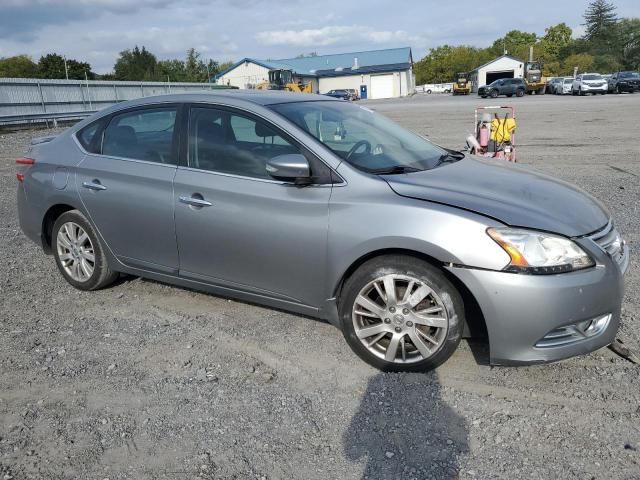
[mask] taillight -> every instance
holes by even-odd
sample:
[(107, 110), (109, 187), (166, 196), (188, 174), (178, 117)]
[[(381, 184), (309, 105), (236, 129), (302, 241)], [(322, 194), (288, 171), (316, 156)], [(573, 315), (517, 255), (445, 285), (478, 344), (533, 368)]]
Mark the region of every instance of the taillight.
[[(17, 165), (28, 166), (26, 167), (31, 166), (35, 164), (35, 160), (31, 158), (26, 157), (22, 157), (15, 160)], [(23, 182), (25, 178), (25, 176), (24, 172), (17, 172), (16, 177), (19, 182)]]

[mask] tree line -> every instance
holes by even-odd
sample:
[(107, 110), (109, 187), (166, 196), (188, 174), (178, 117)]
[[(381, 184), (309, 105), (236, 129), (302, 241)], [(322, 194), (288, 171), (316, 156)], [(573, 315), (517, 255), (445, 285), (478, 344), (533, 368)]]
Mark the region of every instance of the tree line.
[(200, 53), (191, 47), (187, 52), (184, 60), (180, 59), (158, 60), (156, 56), (144, 47), (136, 47), (121, 51), (114, 65), (113, 72), (102, 75), (94, 73), (89, 63), (68, 58), (56, 53), (52, 53), (42, 56), (36, 63), (27, 55), (19, 55), (11, 57), (0, 58), (0, 77), (60, 79), (120, 80), (141, 81), (206, 82), (212, 76), (230, 66), (232, 62), (221, 62), (211, 59), (203, 59)]
[(595, 0), (590, 2), (583, 16), (585, 32), (581, 38), (573, 38), (573, 30), (564, 23), (546, 28), (543, 36), (539, 36), (535, 33), (513, 30), (497, 40), (488, 48), (480, 48), (463, 45), (445, 45), (430, 49), (427, 55), (414, 65), (416, 84), (453, 82), (457, 72), (468, 72), (506, 52), (511, 56), (528, 61), (530, 47), (534, 48), (534, 59), (543, 62), (543, 73), (547, 76), (559, 76), (572, 75), (575, 68), (580, 72), (597, 71), (603, 73), (609, 73), (621, 70), (638, 70), (640, 66), (640, 18), (618, 18), (615, 5), (605, 0)]

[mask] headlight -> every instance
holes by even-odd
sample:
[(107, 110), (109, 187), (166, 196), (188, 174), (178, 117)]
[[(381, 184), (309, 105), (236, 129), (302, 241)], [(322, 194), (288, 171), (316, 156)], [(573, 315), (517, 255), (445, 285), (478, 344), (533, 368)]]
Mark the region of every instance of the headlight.
[(490, 228), (486, 231), (490, 237), (500, 245), (511, 258), (511, 262), (504, 270), (517, 273), (544, 274), (549, 274), (566, 272), (578, 270), (594, 266), (594, 262), (588, 254), (574, 242), (566, 238), (551, 234), (529, 230), (509, 228)]

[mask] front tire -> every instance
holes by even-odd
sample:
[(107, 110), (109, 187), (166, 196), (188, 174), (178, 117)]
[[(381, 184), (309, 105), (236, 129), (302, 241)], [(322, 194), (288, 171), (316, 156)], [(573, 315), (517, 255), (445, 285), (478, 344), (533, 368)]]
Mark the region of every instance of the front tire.
[(68, 283), (78, 289), (87, 291), (103, 288), (112, 283), (118, 278), (118, 273), (110, 270), (102, 245), (95, 231), (84, 215), (79, 210), (72, 210), (62, 214), (55, 222), (52, 231), (52, 248), (57, 266), (62, 275)]
[(389, 255), (375, 258), (364, 263), (345, 283), (339, 299), (339, 313), (344, 337), (351, 348), (362, 360), (383, 371), (426, 371), (436, 368), (443, 363), (454, 353), (462, 336), (464, 317), (463, 301), (459, 293), (440, 270), (425, 262), (409, 256)]

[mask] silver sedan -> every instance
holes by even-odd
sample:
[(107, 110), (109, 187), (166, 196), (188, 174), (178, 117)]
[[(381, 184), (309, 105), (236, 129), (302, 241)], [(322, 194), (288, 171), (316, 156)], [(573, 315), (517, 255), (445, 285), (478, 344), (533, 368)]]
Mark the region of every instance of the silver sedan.
[(101, 111), (58, 136), (34, 140), (26, 156), (17, 160), (17, 203), (22, 231), (53, 256), (63, 278), (77, 289), (94, 290), (108, 286), (122, 272), (325, 319), (340, 328), (348, 344), (360, 358), (380, 369), (420, 371), (437, 367), (452, 355), (463, 336), (479, 335), (489, 339), (491, 361), (496, 364), (551, 362), (609, 345), (617, 333), (628, 251), (604, 206), (578, 188), (498, 160), (476, 158), (437, 146), (368, 109), (322, 96), (272, 92), (223, 92), (152, 97), (123, 103)]

